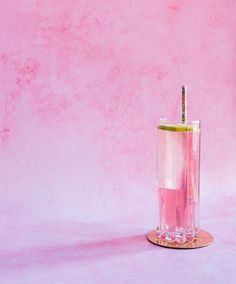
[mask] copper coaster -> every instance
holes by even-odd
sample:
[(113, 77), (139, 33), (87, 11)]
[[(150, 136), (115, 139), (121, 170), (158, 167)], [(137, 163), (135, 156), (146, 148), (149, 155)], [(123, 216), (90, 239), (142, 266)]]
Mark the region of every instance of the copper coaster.
[(147, 234), (147, 240), (156, 245), (169, 248), (182, 249), (191, 249), (204, 247), (210, 245), (213, 241), (214, 240), (213, 236), (209, 233), (203, 230), (199, 230), (199, 234), (198, 238), (194, 242), (188, 243), (182, 243), (173, 242), (175, 243), (170, 243), (166, 241), (160, 240), (156, 235), (156, 230), (153, 230)]

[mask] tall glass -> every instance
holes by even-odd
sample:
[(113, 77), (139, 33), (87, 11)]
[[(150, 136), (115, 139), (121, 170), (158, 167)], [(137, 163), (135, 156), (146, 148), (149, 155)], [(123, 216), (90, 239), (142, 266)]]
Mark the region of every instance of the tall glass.
[(193, 121), (185, 123), (169, 121), (165, 119), (161, 119), (157, 129), (157, 142), (157, 170), (159, 222), (157, 229), (157, 237), (164, 241), (182, 243), (194, 241), (197, 238), (199, 229), (199, 204), (200, 158), (200, 121)]

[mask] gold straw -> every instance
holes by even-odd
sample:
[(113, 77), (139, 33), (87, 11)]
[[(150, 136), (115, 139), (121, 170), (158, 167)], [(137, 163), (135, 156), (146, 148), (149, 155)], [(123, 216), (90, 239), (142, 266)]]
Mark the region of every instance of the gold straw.
[(186, 123), (187, 119), (187, 87), (183, 85), (182, 88), (182, 122), (183, 124)]

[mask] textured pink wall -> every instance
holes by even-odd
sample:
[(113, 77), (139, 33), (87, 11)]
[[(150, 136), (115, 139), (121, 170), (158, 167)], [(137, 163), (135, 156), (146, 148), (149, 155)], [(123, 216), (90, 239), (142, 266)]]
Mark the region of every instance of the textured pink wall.
[(180, 114), (180, 87), (182, 83), (189, 85), (189, 117), (202, 120), (202, 170), (201, 177), (202, 221), (212, 217), (231, 217), (235, 216), (236, 121), (236, 2), (232, 0), (173, 0), (169, 1), (159, 0), (111, 0), (49, 0), (45, 1), (27, 0), (1, 0), (0, 19), (0, 168), (1, 175), (0, 192), (1, 227), (10, 224), (25, 224), (68, 221), (73, 222), (105, 222), (111, 220), (122, 220), (136, 225), (143, 222), (151, 229), (156, 223), (155, 178), (155, 151), (156, 135), (155, 128), (159, 117), (177, 118)]
[(28, 0), (24, 1), (2, 1), (0, 15), (0, 28), (1, 120), (1, 211), (6, 218), (50, 218), (95, 219), (136, 213), (141, 210), (153, 212), (156, 205), (154, 201), (155, 163), (155, 126), (160, 116), (177, 117), (180, 112), (180, 86), (183, 82), (189, 86), (189, 110), (191, 117), (202, 120), (203, 143), (202, 148), (202, 198), (214, 197), (231, 199), (234, 193), (236, 182), (233, 176), (236, 164), (235, 72), (236, 68), (235, 1), (116, 1), (61, 1), (57, 0), (39, 1)]

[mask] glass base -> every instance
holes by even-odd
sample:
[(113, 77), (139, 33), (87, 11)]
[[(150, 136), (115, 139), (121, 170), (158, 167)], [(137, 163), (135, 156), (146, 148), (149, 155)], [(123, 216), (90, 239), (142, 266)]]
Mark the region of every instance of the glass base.
[(156, 234), (157, 231), (155, 230), (152, 231), (147, 234), (147, 240), (153, 244), (160, 246), (169, 248), (184, 249), (191, 249), (204, 247), (210, 245), (213, 241), (214, 240), (213, 236), (209, 233), (205, 231), (200, 229), (197, 237), (194, 241), (188, 242), (187, 241), (182, 243), (176, 242), (177, 241), (171, 242), (166, 241), (168, 240), (163, 240), (159, 237)]
[(156, 237), (162, 240), (162, 241), (166, 241), (170, 243), (174, 243), (175, 242), (180, 243), (184, 243), (189, 242), (189, 243), (193, 242), (197, 239), (199, 231), (198, 229), (191, 227), (187, 228), (175, 227), (166, 229), (168, 228), (165, 228), (157, 227), (156, 233)]

